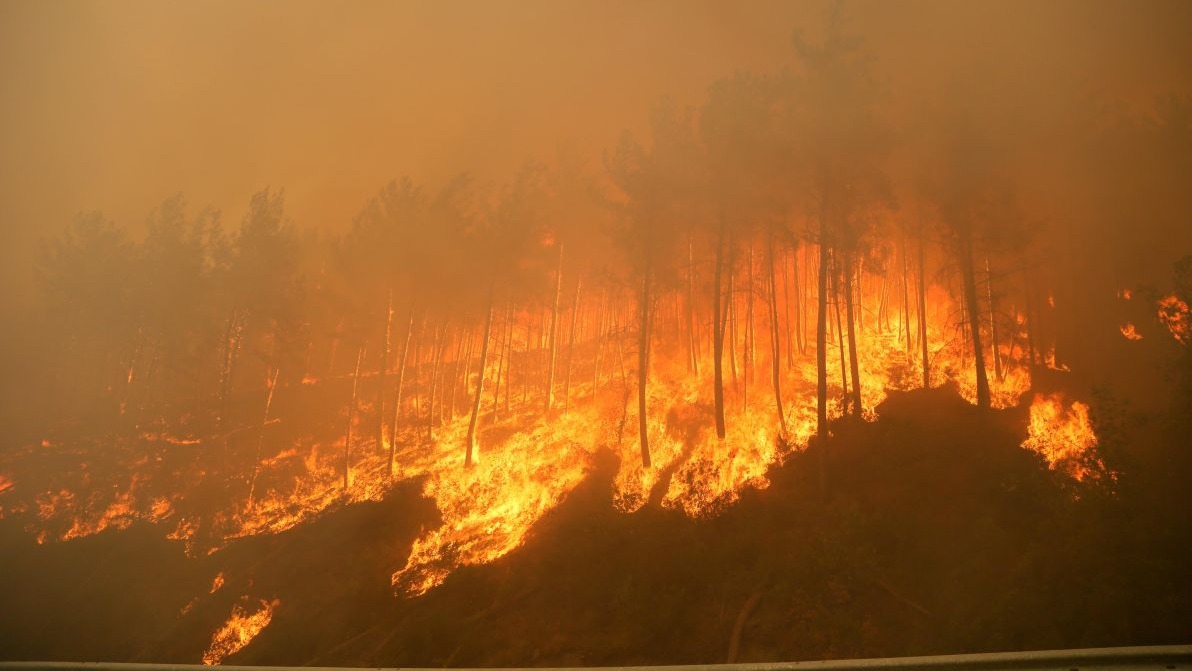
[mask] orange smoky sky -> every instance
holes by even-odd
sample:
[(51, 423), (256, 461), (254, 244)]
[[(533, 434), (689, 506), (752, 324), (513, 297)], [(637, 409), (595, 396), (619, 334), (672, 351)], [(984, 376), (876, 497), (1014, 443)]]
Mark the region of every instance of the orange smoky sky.
[[(826, 9), (822, 2), (713, 2), (690, 0), (313, 2), (308, 0), (168, 2), (138, 0), (49, 2), (7, 0), (0, 5), (0, 210), (5, 286), (20, 287), (35, 240), (67, 223), (80, 211), (98, 210), (136, 230), (154, 205), (180, 191), (193, 208), (214, 206), (234, 225), (253, 191), (269, 186), (286, 188), (288, 212), (298, 225), (340, 230), (378, 187), (402, 174), (432, 185), (461, 170), (495, 181), (528, 157), (548, 158), (562, 145), (597, 159), (622, 130), (643, 127), (651, 106), (662, 96), (698, 106), (709, 83), (737, 71), (768, 72), (795, 65), (790, 35), (799, 28), (814, 36)], [(900, 105), (938, 89), (970, 63), (989, 64), (1037, 83), (1036, 90), (1091, 94), (1127, 106), (1148, 104), (1160, 91), (1190, 92), (1192, 2), (982, 1), (847, 2), (844, 13), (874, 53), (895, 116)]]

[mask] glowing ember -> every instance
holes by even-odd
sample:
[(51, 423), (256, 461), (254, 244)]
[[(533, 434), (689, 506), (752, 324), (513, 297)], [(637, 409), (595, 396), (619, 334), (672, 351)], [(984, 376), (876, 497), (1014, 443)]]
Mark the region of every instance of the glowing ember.
[(1053, 469), (1061, 469), (1082, 480), (1088, 473), (1085, 461), (1089, 452), (1098, 442), (1090, 421), (1088, 406), (1077, 401), (1066, 405), (1062, 394), (1036, 394), (1031, 405), (1027, 439), (1021, 444), (1025, 448), (1030, 449), (1044, 456)]
[(1136, 341), (1140, 340), (1144, 337), (1136, 331), (1134, 324), (1128, 322), (1126, 325), (1119, 327), (1120, 331), (1125, 339), (1132, 341)]
[(234, 606), (230, 618), (213, 636), (210, 645), (203, 655), (201, 660), (204, 665), (218, 665), (227, 657), (239, 651), (249, 644), (271, 621), (274, 610), (280, 602), (275, 599), (270, 602), (260, 600), (259, 609), (250, 613), (239, 604)]

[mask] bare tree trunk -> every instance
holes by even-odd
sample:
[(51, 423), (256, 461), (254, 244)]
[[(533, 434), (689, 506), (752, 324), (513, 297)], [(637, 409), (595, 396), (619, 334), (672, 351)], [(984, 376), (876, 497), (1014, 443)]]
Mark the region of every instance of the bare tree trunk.
[(564, 392), (564, 415), (567, 411), (569, 406), (569, 396), (574, 356), (574, 352), (578, 319), (582, 281), (582, 277), (577, 275), (575, 291), (573, 302), (572, 317), (569, 334), (567, 361), (567, 368), (565, 377)]
[(143, 329), (139, 327), (133, 348), (126, 371), (122, 393), (122, 399), (120, 405), (120, 415), (124, 415), (131, 398), (132, 394), (133, 383), (135, 379), (136, 367), (144, 347), (145, 338)]
[(769, 272), (769, 299), (771, 330), (771, 357), (772, 383), (775, 395), (776, 409), (782, 436), (787, 436), (787, 426), (782, 401), (780, 374), (780, 356), (781, 352), (780, 333), (778, 320), (777, 297), (775, 274), (775, 264), (773, 238), (773, 231), (771, 230), (768, 235), (767, 245)]
[(828, 443), (829, 433), (827, 413), (827, 360), (826, 343), (828, 308), (827, 303), (829, 263), (828, 228), (828, 198), (826, 192), (821, 197), (819, 219), (817, 299), (816, 352), (817, 378), (817, 418), (816, 431), (818, 480), (821, 495), (826, 496), (828, 492)]
[(748, 387), (748, 383), (753, 379), (755, 364), (755, 340), (756, 342), (754, 311), (755, 294), (754, 273), (754, 258), (753, 241), (751, 237), (748, 248), (748, 274), (747, 291), (749, 296), (747, 305), (746, 360), (746, 394)]
[(846, 271), (836, 269), (836, 258), (833, 254), (833, 268), (832, 283), (833, 307), (836, 331), (835, 332), (839, 355), (842, 390), (842, 410), (844, 415), (849, 413), (852, 399), (849, 392), (850, 388), (847, 373), (845, 350), (846, 343), (840, 313), (841, 289), (841, 273)]
[[(854, 262), (851, 248), (845, 255), (845, 261), (850, 273), (845, 280), (849, 303), (855, 302), (856, 309), (849, 308), (851, 326), (854, 322), (859, 329), (863, 330), (865, 321), (863, 308), (864, 300), (863, 268), (864, 257), (858, 262)], [(858, 267), (853, 276), (852, 272), (854, 266)]]
[(560, 240), (558, 244), (558, 259), (557, 263), (555, 292), (551, 316), (549, 342), (549, 356), (546, 395), (545, 409), (548, 413), (552, 408), (553, 404), (557, 346), (557, 330), (562, 290), (563, 244)]
[(649, 446), (647, 411), (647, 388), (649, 373), (650, 326), (651, 318), (652, 251), (647, 251), (645, 269), (643, 275), (639, 309), (638, 403), (639, 437), (643, 468), (651, 468), (651, 460)]
[(397, 381), (393, 406), (393, 416), (391, 426), (388, 460), (388, 477), (394, 477), (394, 463), (398, 429), (400, 417), (405, 375), (407, 364), (407, 357), (414, 328), (414, 306), (411, 302), (407, 331), (400, 358), (397, 374)]
[[(827, 302), (829, 265), (827, 231), (827, 207), (821, 207), (820, 217), (817, 312), (816, 352), (817, 362), (817, 440), (826, 441), (828, 437), (827, 406), (827, 375), (826, 364)], [(825, 469), (821, 466), (821, 479)]]
[(724, 414), (723, 367), (724, 334), (723, 323), (724, 315), (722, 289), (723, 255), (725, 228), (725, 223), (722, 216), (719, 228), (716, 251), (714, 275), (713, 306), (714, 394), (714, 408), (716, 433), (719, 439), (723, 440), (726, 434)]
[(265, 430), (269, 423), (269, 415), (279, 372), (279, 368), (274, 368), (272, 376), (270, 377), (262, 422), (258, 439), (252, 473), (250, 479), (248, 495), (245, 510), (251, 509), (254, 499), (255, 487), (260, 465)]
[(1004, 375), (1000, 350), (999, 345), (999, 333), (997, 321), (997, 313), (993, 287), (993, 275), (989, 258), (986, 256), (985, 265), (987, 284), (987, 298), (989, 305), (991, 332), (991, 342), (995, 371), (996, 380), (1000, 381), (1004, 379)]
[[(526, 346), (523, 355), (527, 362), (527, 368), (536, 363), (538, 358), (536, 352), (534, 357), (530, 356), (532, 349), (533, 335), (533, 317), (530, 315), (526, 328)], [(530, 376), (523, 370), (522, 379), (522, 387), (521, 402), (524, 406), (527, 402), (530, 383)], [(535, 374), (540, 373), (538, 366), (533, 366)]]
[(909, 302), (908, 271), (908, 265), (906, 245), (904, 238), (900, 253), (902, 264), (902, 309), (900, 313), (901, 327), (900, 332), (904, 334), (905, 340), (905, 345), (908, 362), (911, 360), (911, 351), (912, 345), (910, 327), (910, 316), (911, 312)]
[(930, 389), (930, 370), (926, 305), (925, 266), (923, 233), (920, 226), (918, 245), (918, 263), (919, 267), (918, 278), (918, 319), (922, 369), (924, 389)]
[(962, 350), (962, 366), (968, 366), (968, 355), (970, 347), (969, 332), (969, 327), (967, 311), (967, 297), (964, 293), (964, 286), (962, 277), (962, 283), (960, 309), (961, 321), (959, 327), (961, 332), (963, 345)]
[[(506, 415), (510, 414), (512, 385), (513, 379), (512, 375), (513, 371), (513, 357), (515, 350), (514, 345), (514, 341), (516, 330), (516, 319), (511, 326), (509, 336), (509, 367), (505, 389), (504, 407), (504, 411)], [(524, 370), (521, 377), (525, 378)]]
[(382, 346), (380, 353), (380, 358), (376, 404), (376, 417), (377, 445), (383, 448), (385, 444), (385, 418), (384, 407), (387, 372), (391, 350), (392, 322), (393, 313), (392, 300), (392, 290), (387, 291), (385, 325)]
[(228, 401), (231, 390), (236, 361), (240, 346), (240, 340), (242, 329), (240, 313), (239, 309), (233, 309), (228, 321), (224, 342), (224, 349), (225, 355), (221, 375), (219, 403), (219, 413), (217, 419), (217, 427), (220, 433), (226, 433), (228, 409)]
[(738, 337), (737, 318), (737, 296), (735, 284), (735, 256), (736, 250), (734, 236), (730, 234), (729, 239), (728, 282), (728, 295), (727, 300), (728, 312), (727, 316), (729, 333), (728, 344), (728, 353), (734, 390), (738, 388), (739, 375), (738, 371), (736, 346)]
[(1036, 355), (1037, 350), (1036, 345), (1036, 323), (1035, 319), (1036, 313), (1036, 309), (1034, 303), (1034, 293), (1031, 287), (1031, 283), (1028, 279), (1026, 294), (1026, 332), (1028, 351), (1028, 367), (1033, 379), (1037, 360)]
[(699, 374), (699, 362), (698, 339), (696, 334), (694, 287), (693, 235), (689, 230), (687, 250), (688, 259), (687, 270), (687, 299), (686, 303), (687, 311), (687, 343), (689, 359), (689, 369), (698, 378)]
[(977, 407), (988, 410), (991, 406), (990, 390), (986, 370), (980, 331), (980, 314), (973, 261), (972, 241), (969, 233), (964, 231), (961, 238), (960, 256), (967, 320), (971, 335), (976, 376), (977, 398)]
[(599, 382), (600, 366), (604, 350), (606, 333), (608, 326), (607, 322), (608, 314), (608, 294), (607, 289), (602, 294), (598, 328), (595, 339), (596, 347), (594, 359), (593, 374), (592, 378), (593, 382), (593, 396), (594, 398), (599, 387)]
[[(470, 329), (463, 330), (463, 336), (457, 345), (455, 358), (452, 367), (452, 373), (450, 379), (450, 401), (446, 405), (448, 409), (448, 419), (454, 418), (457, 393), (458, 388), (462, 383), (466, 389), (467, 369), (470, 365), (473, 343), (473, 336)], [(444, 404), (440, 403), (440, 426), (444, 425)]]
[(326, 375), (330, 376), (334, 374), (339, 346), (342, 339), (341, 335), (344, 321), (341, 317), (337, 322), (333, 333), (330, 345)]
[(792, 253), (792, 274), (794, 285), (795, 307), (795, 329), (797, 350), (800, 355), (805, 354), (805, 347), (803, 321), (803, 303), (800, 289), (798, 256), (799, 254), (799, 246), (797, 240)]
[[(498, 368), (494, 384), (493, 401), (493, 415), (497, 415), (500, 399), (502, 376), (506, 367), (506, 361), (509, 354), (509, 347), (511, 339), (512, 301), (507, 298), (504, 322), (498, 344)], [(509, 379), (504, 379), (507, 387)]]
[(477, 431), (489, 344), (493, 319), (493, 284), (489, 283), (488, 302), (486, 323), (482, 341), (475, 397), (472, 409), (466, 441), (466, 449), (465, 466), (471, 466), (476, 448), (476, 441)]
[(350, 455), (352, 440), (352, 431), (356, 405), (360, 369), (364, 356), (365, 348), (362, 344), (358, 351), (357, 360), (353, 376), (352, 394), (348, 408), (343, 467), (343, 491), (347, 491), (350, 485)]
[(787, 270), (785, 259), (779, 259), (777, 262), (779, 266), (783, 298), (782, 302), (785, 326), (784, 330), (785, 336), (787, 364), (787, 368), (793, 368), (794, 364), (794, 355), (795, 347), (791, 316), (790, 311), (791, 306), (790, 291), (790, 284), (787, 277)]
[(438, 391), (438, 384), (440, 367), (446, 345), (446, 337), (447, 327), (445, 322), (437, 331), (432, 347), (432, 362), (430, 386), (429, 390), (426, 426), (428, 442), (433, 441), (435, 398)]
[(851, 252), (846, 251), (844, 255), (845, 266), (842, 270), (844, 281), (843, 287), (845, 300), (846, 312), (845, 316), (849, 349), (849, 358), (852, 387), (851, 391), (853, 399), (852, 408), (853, 414), (858, 416), (862, 413), (859, 369), (856, 332), (854, 323), (853, 288), (853, 266)]

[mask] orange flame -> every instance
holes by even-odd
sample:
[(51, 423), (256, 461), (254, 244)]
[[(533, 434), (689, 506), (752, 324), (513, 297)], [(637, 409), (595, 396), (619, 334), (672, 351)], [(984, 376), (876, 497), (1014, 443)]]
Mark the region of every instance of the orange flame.
[(1078, 401), (1065, 405), (1063, 394), (1036, 394), (1031, 404), (1027, 439), (1022, 443), (1022, 447), (1035, 451), (1046, 458), (1051, 468), (1064, 470), (1077, 479), (1083, 479), (1088, 473), (1085, 461), (1087, 454), (1098, 442), (1090, 421), (1088, 406)]
[(212, 635), (211, 644), (203, 654), (201, 661), (205, 665), (218, 665), (227, 657), (239, 651), (249, 644), (271, 621), (275, 608), (281, 603), (278, 599), (268, 602), (261, 599), (259, 609), (250, 613), (239, 604), (233, 607), (232, 614), (226, 623)]
[(1189, 305), (1177, 296), (1173, 294), (1160, 299), (1159, 304), (1158, 318), (1168, 329), (1175, 340), (1182, 345), (1187, 345), (1192, 339), (1192, 319), (1190, 313)]
[[(585, 478), (599, 449), (609, 449), (622, 458), (614, 480), (614, 506), (627, 513), (652, 503), (696, 517), (713, 516), (737, 500), (747, 488), (766, 488), (768, 470), (794, 451), (804, 449), (816, 431), (816, 367), (813, 341), (802, 354), (789, 342), (778, 364), (785, 416), (778, 418), (771, 381), (768, 313), (756, 311), (756, 357), (746, 356), (742, 336), (725, 348), (724, 404), (727, 434), (723, 442), (714, 435), (711, 407), (712, 365), (706, 361), (697, 374), (675, 348), (659, 347), (651, 365), (646, 422), (654, 468), (642, 468), (637, 439), (636, 381), (612, 363), (572, 385), (566, 413), (544, 414), (526, 406), (511, 416), (483, 415), (477, 461), (470, 469), (463, 465), (468, 417), (447, 418), (428, 442), (425, 427), (405, 427), (397, 434), (396, 477), (390, 478), (387, 446), (372, 440), (353, 441), (349, 475), (344, 488), (343, 439), (326, 444), (308, 435), (259, 459), (254, 491), (231, 496), (214, 511), (194, 508), (185, 487), (171, 498), (154, 498), (142, 486), (144, 461), (127, 464), (133, 473), (122, 493), (103, 496), (78, 494), (63, 487), (36, 497), (39, 541), (73, 538), (109, 528), (124, 528), (136, 520), (171, 523), (169, 538), (183, 542), (188, 552), (213, 553), (235, 538), (284, 532), (336, 506), (381, 499), (399, 481), (423, 478), (423, 494), (435, 501), (444, 523), (417, 538), (409, 558), (392, 575), (392, 585), (404, 595), (419, 595), (441, 583), (456, 567), (491, 562), (523, 545), (534, 524), (562, 501)], [(871, 302), (858, 312), (869, 316), (857, 324), (856, 339), (861, 417), (870, 422), (890, 391), (919, 388), (924, 376), (917, 310), (889, 310), (880, 318)], [(975, 404), (977, 381), (970, 335), (957, 317), (961, 310), (948, 290), (934, 285), (927, 290), (924, 320), (931, 387), (953, 383), (965, 399)], [(1024, 346), (1028, 319), (1020, 313), (1004, 327), (997, 344), (984, 343), (992, 405), (997, 408), (1015, 407), (1032, 383)], [(841, 375), (841, 356), (848, 357), (848, 340), (831, 327), (828, 337), (828, 415), (834, 419), (845, 414), (844, 386), (852, 387), (852, 375)], [(354, 435), (369, 435), (362, 423), (374, 408), (362, 400), (354, 419)], [(146, 432), (145, 440), (185, 447), (193, 439)], [(330, 381), (307, 376), (297, 390)], [(873, 301), (881, 287), (874, 285), (865, 293)], [(675, 334), (661, 331), (659, 340)]]

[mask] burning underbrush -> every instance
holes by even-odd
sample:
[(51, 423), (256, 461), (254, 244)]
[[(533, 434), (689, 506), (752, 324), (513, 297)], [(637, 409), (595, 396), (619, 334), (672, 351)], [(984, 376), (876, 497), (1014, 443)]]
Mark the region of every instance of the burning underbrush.
[[(945, 442), (962, 464), (989, 457), (1041, 488), (1040, 482), (1113, 482), (1114, 473), (1100, 458), (1096, 414), (1062, 365), (1034, 342), (1021, 317), (981, 352), (991, 369), (978, 377), (972, 344), (948, 292), (932, 287), (911, 330), (911, 311), (882, 310), (859, 325), (859, 337), (831, 328), (823, 335), (828, 374), (823, 380), (805, 333), (772, 334), (769, 353), (754, 347), (753, 325), (730, 337), (720, 371), (700, 361), (695, 344), (681, 345), (682, 318), (649, 365), (648, 387), (633, 372), (634, 353), (616, 314), (600, 316), (586, 338), (575, 338), (553, 385), (555, 354), (532, 335), (533, 316), (507, 310), (496, 368), (482, 356), (476, 375), (475, 333), (465, 332), (453, 342), (440, 330), (430, 351), (398, 369), (361, 373), (362, 350), (353, 375), (280, 379), (276, 371), (267, 376), (262, 411), (241, 412), (239, 426), (191, 412), (176, 421), (125, 421), (104, 434), (70, 426), (38, 442), (6, 450), (0, 456), (0, 517), (7, 529), (67, 557), (76, 543), (121, 544), (119, 531), (136, 537), (187, 577), (170, 593), (171, 625), (150, 648), (177, 660), (216, 663), (266, 649), (257, 659), (309, 662), (277, 651), (307, 629), (297, 622), (314, 608), (338, 609), (346, 591), (369, 601), (373, 610), (326, 624), (329, 632), (376, 643), (366, 655), (356, 643), (322, 639), (349, 658), (308, 647), (312, 657), (370, 662), (382, 651), (406, 662), (395, 641), (418, 648), (408, 637), (376, 638), (389, 621), (374, 611), (392, 607), (416, 619), (419, 607), (459, 597), (435, 595), (444, 583), (460, 584), (526, 561), (524, 549), (545, 527), (570, 538), (558, 519), (583, 527), (575, 513), (556, 512), (578, 497), (586, 514), (622, 535), (660, 520), (700, 536), (765, 505), (809, 506), (827, 491), (839, 492), (860, 468), (866, 500), (906, 493), (868, 469), (894, 454), (939, 461)], [(365, 527), (338, 528), (351, 519), (374, 519), (389, 521), (369, 526), (364, 573), (332, 553), (337, 543), (358, 544)], [(331, 566), (350, 588), (296, 593), (293, 584)], [(875, 589), (921, 613), (931, 611), (880, 576)], [(908, 421), (934, 447), (923, 453), (896, 436)], [(500, 588), (480, 620), (523, 597)], [(818, 383), (823, 383), (828, 434), (818, 440)], [(319, 539), (318, 562), (278, 555), (310, 553), (298, 539)], [(396, 375), (398, 394), (386, 403), (386, 376)], [(771, 578), (765, 572), (746, 580), (756, 592)], [(1164, 321), (1177, 341), (1182, 312)], [(551, 659), (523, 649), (509, 660)], [(978, 469), (960, 476), (970, 488), (981, 477)], [(283, 580), (260, 572), (281, 563)], [(439, 664), (439, 649), (414, 658)], [(528, 323), (518, 352), (515, 336), (519, 323)], [(250, 396), (233, 400), (239, 408), (261, 401)], [(457, 359), (442, 359), (454, 347)]]
[[(60, 658), (106, 654), (108, 658), (279, 664), (466, 665), (593, 664), (722, 661), (731, 648), (740, 660), (945, 652), (998, 644), (965, 625), (965, 616), (1013, 583), (1027, 591), (1034, 582), (1053, 580), (1052, 573), (1075, 501), (1059, 484), (1070, 476), (1050, 471), (1034, 453), (1017, 446), (1029, 438), (1029, 403), (985, 417), (952, 390), (892, 392), (874, 412), (875, 421), (841, 420), (827, 451), (828, 498), (819, 487), (821, 448), (790, 449), (760, 473), (765, 480), (736, 490), (733, 502), (719, 497), (715, 516), (666, 502), (700, 482), (701, 493), (716, 491), (696, 476), (699, 466), (673, 467), (655, 483), (654, 500), (628, 515), (619, 508), (626, 455), (614, 446), (584, 447), (548, 440), (541, 434), (489, 430), (471, 480), (447, 480), (428, 475), (401, 482), (374, 501), (331, 505), (323, 514), (281, 532), (241, 537), (211, 554), (188, 557), (147, 523), (132, 523), (127, 530), (41, 546), (20, 541), (23, 532), (10, 523), (2, 527), (16, 576), (36, 573), (26, 559), (55, 557), (52, 565), (68, 573), (100, 556), (106, 566), (97, 582), (72, 579), (43, 606), (50, 611), (87, 593), (96, 617), (121, 618), (133, 634), (109, 634), (103, 646), (84, 636)], [(1001, 633), (1034, 646), (1055, 645), (1061, 632), (1039, 625), (1044, 617), (1021, 592), (989, 613)], [(551, 475), (575, 479), (559, 496), (533, 489), (538, 470), (502, 469), (501, 459), (559, 453), (579, 449), (581, 470)], [(674, 417), (664, 434), (695, 445), (685, 465), (711, 463), (694, 425), (703, 411), (695, 406), (692, 417)], [(534, 491), (515, 500), (495, 498), (481, 483), (498, 477), (502, 488)], [(570, 412), (554, 423), (583, 433), (583, 414)], [(139, 576), (130, 558), (158, 565), (157, 576)], [(391, 579), (394, 557), (409, 557), (392, 579), (404, 597), (394, 600)], [(63, 616), (50, 612), (31, 616), (29, 626)], [(12, 598), (27, 605), (32, 595), (18, 588)], [(519, 515), (535, 520), (523, 532)], [(115, 576), (112, 561), (130, 568)], [(859, 622), (846, 614), (867, 613)]]

